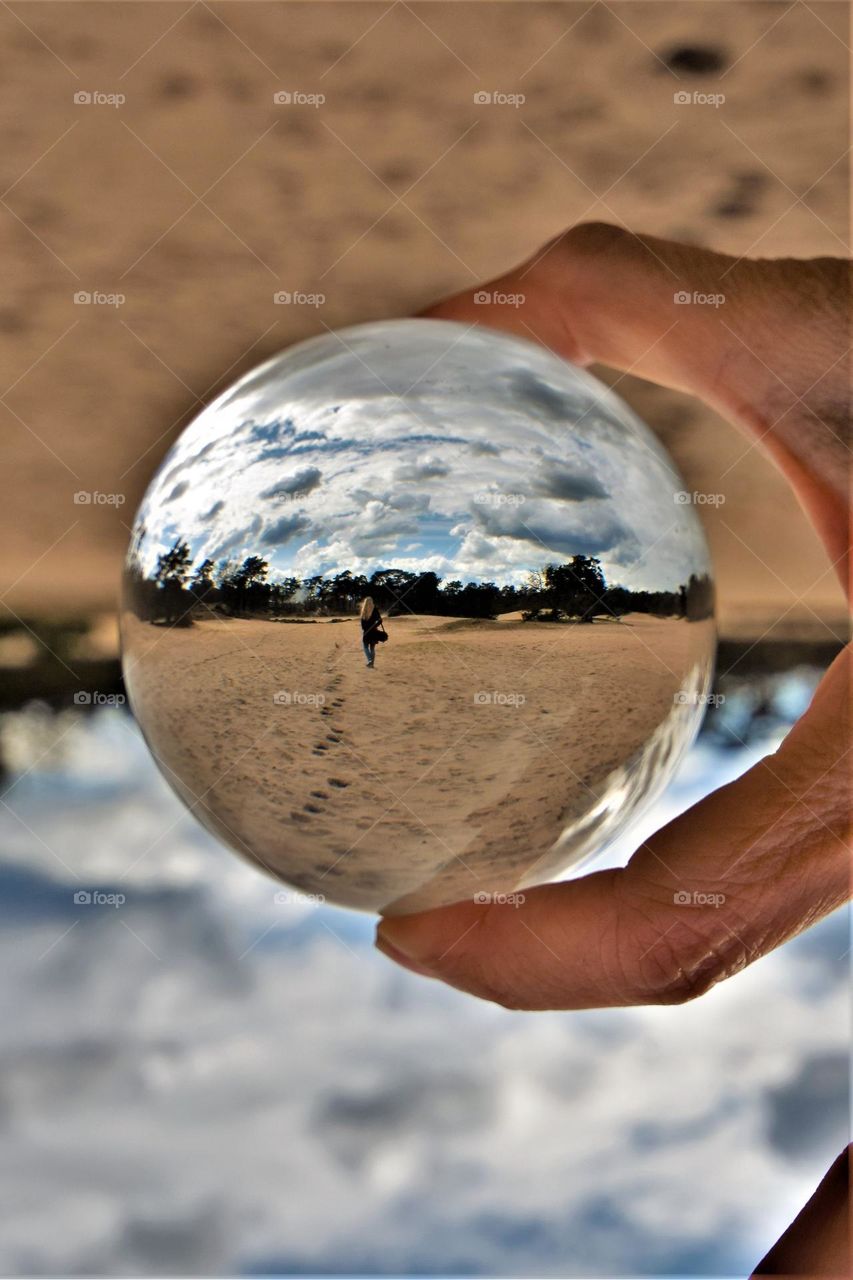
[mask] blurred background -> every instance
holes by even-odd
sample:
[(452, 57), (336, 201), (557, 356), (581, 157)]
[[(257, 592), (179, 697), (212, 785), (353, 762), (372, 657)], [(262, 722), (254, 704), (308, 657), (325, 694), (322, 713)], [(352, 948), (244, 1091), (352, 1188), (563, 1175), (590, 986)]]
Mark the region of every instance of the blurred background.
[[(117, 583), (134, 509), (164, 452), (201, 405), (255, 364), (295, 340), (349, 323), (412, 313), (438, 297), (507, 270), (573, 221), (596, 218), (749, 256), (846, 254), (848, 8), (835, 0), (686, 3), (106, 3), (2, 5), (0, 403), (4, 448), (0, 594), (0, 957), (0, 1271), (12, 1275), (373, 1275), (724, 1276), (745, 1274), (790, 1220), (848, 1137), (849, 933), (840, 913), (689, 1007), (571, 1014), (510, 1014), (396, 970), (372, 951), (369, 917), (275, 900), (275, 886), (217, 846), (182, 809), (155, 771), (123, 702), (115, 626)], [(843, 601), (822, 549), (776, 471), (727, 424), (691, 399), (600, 368), (670, 448), (689, 490), (722, 496), (701, 510), (717, 571), (721, 636), (717, 690), (724, 696), (676, 781), (634, 840), (776, 747), (847, 635)], [(632, 849), (623, 843), (596, 865), (623, 862)]]

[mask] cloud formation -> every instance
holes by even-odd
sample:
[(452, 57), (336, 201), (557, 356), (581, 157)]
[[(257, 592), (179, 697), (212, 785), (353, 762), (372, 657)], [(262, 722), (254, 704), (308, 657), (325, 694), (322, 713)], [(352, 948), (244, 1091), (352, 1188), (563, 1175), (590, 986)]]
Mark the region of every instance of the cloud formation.
[(296, 497), (306, 495), (318, 486), (322, 477), (322, 473), (318, 467), (310, 467), (299, 471), (277, 482), (270, 488), (260, 493), (259, 497), (263, 500), (290, 500)]
[(194, 559), (246, 556), (258, 550), (258, 510), (269, 504), (288, 504), (288, 518), (264, 524), (261, 546), (274, 574), (350, 571), (366, 574), (393, 565), (467, 581), (482, 578), (516, 584), (551, 560), (587, 553), (601, 557), (608, 581), (636, 588), (670, 590), (710, 565), (694, 510), (674, 500), (682, 485), (658, 442), (606, 387), (542, 349), (508, 336), (435, 321), (401, 321), (362, 326), (299, 344), (246, 377), (200, 415), (175, 444), (149, 490), (137, 522), (146, 529), (141, 552), (146, 571), (177, 535), (188, 539)]
[[(571, 1276), (745, 1274), (805, 1200), (841, 1145), (845, 1087), (838, 1065), (847, 1052), (847, 931), (841, 914), (688, 1006), (570, 1014), (515, 1015), (395, 969), (371, 948), (373, 921), (357, 914), (275, 902), (276, 885), (218, 846), (183, 809), (158, 775), (131, 721), (116, 712), (62, 722), (67, 760), (36, 759), (45, 738), (23, 721), (3, 739), (20, 772), (0, 814), (0, 965), (9, 980), (0, 991), (0, 1122), (4, 1126), (0, 1187), (0, 1270), (25, 1275), (436, 1274)], [(775, 738), (748, 752), (721, 752), (700, 741), (676, 784), (646, 821), (655, 825), (774, 746)], [(74, 905), (80, 888), (125, 893), (122, 908)]]

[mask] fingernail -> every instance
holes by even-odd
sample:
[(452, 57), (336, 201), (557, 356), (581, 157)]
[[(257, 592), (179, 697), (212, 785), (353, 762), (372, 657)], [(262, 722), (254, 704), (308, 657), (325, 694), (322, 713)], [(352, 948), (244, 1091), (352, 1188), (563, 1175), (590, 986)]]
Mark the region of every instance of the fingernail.
[(399, 965), (421, 976), (434, 977), (434, 972), (407, 955), (396, 946), (387, 940), (382, 931), (382, 926), (380, 925), (375, 941), (375, 947)]

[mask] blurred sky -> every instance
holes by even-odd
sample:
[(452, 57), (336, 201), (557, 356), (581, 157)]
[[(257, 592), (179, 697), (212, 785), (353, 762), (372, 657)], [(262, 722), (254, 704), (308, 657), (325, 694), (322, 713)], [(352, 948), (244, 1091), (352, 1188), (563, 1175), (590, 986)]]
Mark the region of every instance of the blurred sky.
[[(159, 777), (130, 717), (118, 710), (56, 716), (30, 709), (3, 722), (4, 747), (14, 767), (0, 811), (0, 1026), (0, 1272), (17, 1275), (356, 1274), (547, 1276), (746, 1275), (809, 1194), (847, 1139), (848, 925), (840, 913), (694, 1003), (681, 1007), (550, 1014), (510, 1013), (396, 969), (372, 948), (373, 920), (369, 916), (275, 900), (277, 886), (218, 846), (184, 810)], [(730, 699), (723, 712), (728, 731), (700, 737), (678, 778), (644, 826), (649, 829), (771, 748), (808, 696), (811, 678), (785, 682), (755, 741), (744, 747), (750, 698)], [(81, 890), (125, 895), (121, 906), (74, 903)]]

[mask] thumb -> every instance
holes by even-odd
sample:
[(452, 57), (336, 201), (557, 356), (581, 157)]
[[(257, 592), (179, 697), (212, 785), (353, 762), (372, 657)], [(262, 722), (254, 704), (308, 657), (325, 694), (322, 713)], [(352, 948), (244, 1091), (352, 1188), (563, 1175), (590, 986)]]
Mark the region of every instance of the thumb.
[(824, 678), (809, 709), (776, 752), (663, 828), (621, 869), (603, 871), (576, 880), (526, 891), (521, 906), (462, 904), (415, 915), (386, 918), (379, 925), (376, 945), (398, 963), (514, 1009), (576, 1009), (617, 1005), (680, 1003), (699, 995), (842, 904), (849, 891), (849, 750), (845, 709), (849, 700), (850, 650), (841, 654)]

